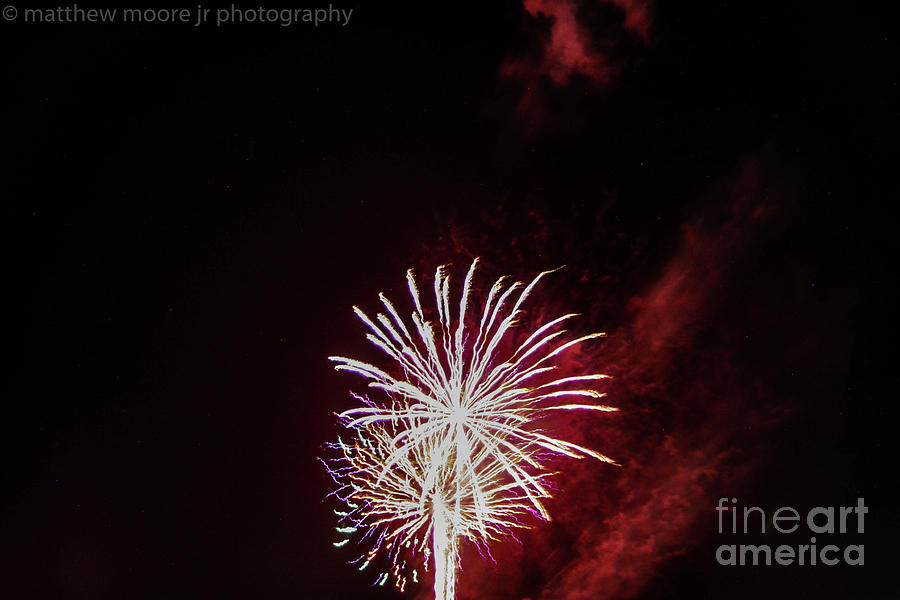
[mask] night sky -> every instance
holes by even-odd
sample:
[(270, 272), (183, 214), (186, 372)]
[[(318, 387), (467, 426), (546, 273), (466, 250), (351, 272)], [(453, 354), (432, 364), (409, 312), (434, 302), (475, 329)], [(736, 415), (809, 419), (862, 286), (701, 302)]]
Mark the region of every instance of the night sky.
[[(425, 279), (445, 263), (458, 285), (473, 257), (482, 257), (484, 282), (505, 273), (521, 279), (565, 264), (532, 299), (549, 313), (583, 312), (577, 331), (607, 331), (606, 341), (583, 350), (578, 359), (614, 376), (604, 389), (620, 413), (557, 422), (571, 437), (618, 459), (622, 467), (563, 460), (549, 523), (492, 547), (496, 564), (463, 547), (461, 599), (887, 598), (900, 596), (895, 447), (898, 376), (896, 353), (898, 48), (892, 21), (880, 5), (772, 2), (506, 0), (488, 3), (340, 4), (354, 12), (346, 25), (38, 23), (2, 20), (2, 166), (5, 360), (0, 511), (0, 596), (12, 598), (418, 598), (428, 584), (403, 594), (370, 586), (378, 572), (356, 570), (352, 548), (336, 549), (329, 477), (317, 459), (338, 432), (334, 413), (352, 406), (359, 379), (332, 371), (329, 354), (377, 358), (350, 306), (375, 310), (381, 290), (405, 307), (404, 272), (411, 266)], [(866, 533), (825, 536), (839, 545), (866, 544), (864, 566), (721, 566), (715, 560), (719, 544), (806, 544), (810, 534), (718, 535), (716, 505), (721, 496), (766, 509), (867, 504)]]

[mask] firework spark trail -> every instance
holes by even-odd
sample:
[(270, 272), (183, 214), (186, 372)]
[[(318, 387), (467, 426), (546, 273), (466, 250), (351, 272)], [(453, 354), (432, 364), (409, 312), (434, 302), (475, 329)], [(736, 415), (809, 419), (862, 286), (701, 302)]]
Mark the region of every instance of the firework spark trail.
[[(372, 550), (359, 558), (364, 569), (382, 549), (389, 554), (396, 587), (404, 589), (408, 579), (403, 549), (424, 556), (426, 569), (430, 555), (434, 554), (434, 587), (437, 600), (450, 600), (454, 597), (459, 541), (462, 537), (483, 545), (524, 525), (520, 517), (530, 513), (549, 521), (550, 517), (541, 500), (551, 496), (543, 482), (550, 474), (539, 461), (543, 455), (562, 455), (574, 458), (592, 457), (615, 465), (613, 460), (592, 450), (546, 434), (528, 425), (552, 410), (614, 411), (618, 409), (595, 402), (606, 395), (584, 386), (607, 376), (592, 374), (564, 377), (530, 387), (525, 383), (556, 370), (553, 359), (582, 342), (603, 336), (599, 332), (563, 342), (561, 325), (576, 315), (566, 314), (538, 327), (525, 341), (501, 361), (498, 357), (501, 345), (522, 315), (522, 305), (546, 272), (540, 273), (527, 286), (519, 282), (506, 286), (502, 277), (491, 287), (479, 318), (467, 325), (468, 303), (478, 259), (474, 260), (465, 278), (455, 324), (451, 307), (449, 275), (439, 266), (433, 278), (437, 323), (428, 322), (413, 272), (407, 271), (408, 288), (415, 308), (410, 328), (383, 294), (378, 295), (388, 314), (379, 313), (374, 320), (357, 307), (353, 310), (370, 331), (366, 338), (400, 366), (403, 375), (398, 378), (373, 365), (350, 358), (330, 357), (338, 370), (356, 373), (369, 381), (369, 387), (384, 392), (391, 401), (381, 404), (354, 394), (363, 406), (345, 411), (338, 416), (356, 438), (352, 445), (341, 441), (334, 446), (342, 456), (326, 466), (339, 487), (334, 493), (349, 506), (347, 511), (337, 511), (343, 522), (352, 524), (337, 530), (350, 535), (359, 531)], [(571, 398), (588, 399), (561, 404), (555, 402)], [(376, 582), (383, 585), (389, 573), (382, 573)], [(412, 570), (412, 579), (418, 581), (418, 571)]]

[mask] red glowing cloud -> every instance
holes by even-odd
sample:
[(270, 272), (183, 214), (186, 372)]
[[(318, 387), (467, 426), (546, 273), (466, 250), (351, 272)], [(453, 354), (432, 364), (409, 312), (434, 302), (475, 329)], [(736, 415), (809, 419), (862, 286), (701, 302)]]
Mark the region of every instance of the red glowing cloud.
[[(532, 24), (540, 31), (542, 22), (549, 21), (549, 31), (541, 32), (541, 47), (537, 53), (527, 56), (509, 57), (501, 66), (501, 75), (524, 82), (523, 96), (519, 107), (520, 112), (534, 120), (542, 119), (545, 114), (537, 97), (540, 80), (547, 79), (557, 86), (567, 85), (573, 76), (580, 76), (594, 85), (608, 84), (615, 74), (616, 68), (608, 53), (599, 49), (601, 45), (582, 16), (583, 4), (575, 0), (524, 0), (524, 8), (532, 20)], [(649, 0), (605, 0), (609, 4), (615, 6), (624, 14), (623, 29), (634, 34), (647, 42), (651, 22)]]
[[(642, 590), (660, 565), (667, 560), (684, 552), (691, 543), (693, 528), (704, 529), (704, 524), (699, 517), (706, 509), (705, 492), (709, 482), (716, 479), (728, 454), (720, 439), (698, 448), (686, 449), (683, 442), (670, 438), (652, 456), (628, 462), (629, 472), (621, 485), (627, 492), (620, 510), (600, 526), (587, 529), (577, 542), (582, 555), (565, 568), (544, 593), (542, 599), (593, 600), (632, 597)], [(638, 486), (639, 481), (654, 483)]]
[[(742, 488), (757, 463), (743, 450), (758, 430), (766, 430), (784, 419), (784, 411), (765, 407), (752, 389), (742, 389), (727, 346), (702, 347), (697, 338), (708, 327), (721, 289), (734, 276), (729, 267), (752, 245), (773, 211), (760, 197), (757, 169), (751, 164), (745, 168), (726, 205), (713, 208), (683, 227), (680, 247), (645, 293), (630, 302), (631, 321), (610, 337), (615, 344), (607, 353), (620, 377), (614, 388), (623, 420), (605, 443), (619, 448), (604, 448), (624, 463), (608, 499), (595, 507), (599, 514), (611, 514), (605, 520), (587, 523), (575, 544), (577, 556), (561, 567), (541, 597), (548, 600), (597, 600), (632, 597), (639, 593), (666, 561), (689, 550), (710, 532), (711, 499)], [(581, 520), (582, 516), (564, 513), (563, 518)]]
[(648, 40), (650, 23), (650, 7), (649, 0), (609, 0), (615, 5), (623, 11), (625, 15), (624, 28), (641, 36), (644, 40)]
[(592, 49), (589, 36), (579, 24), (576, 17), (577, 7), (573, 2), (554, 0), (525, 0), (524, 8), (533, 17), (537, 18), (541, 16), (549, 17), (552, 21), (549, 37), (546, 41), (541, 57), (537, 61), (521, 59), (508, 61), (501, 67), (504, 75), (527, 78), (537, 75), (547, 75), (556, 85), (565, 85), (573, 74), (580, 74), (594, 81), (604, 83), (610, 75), (604, 56)]

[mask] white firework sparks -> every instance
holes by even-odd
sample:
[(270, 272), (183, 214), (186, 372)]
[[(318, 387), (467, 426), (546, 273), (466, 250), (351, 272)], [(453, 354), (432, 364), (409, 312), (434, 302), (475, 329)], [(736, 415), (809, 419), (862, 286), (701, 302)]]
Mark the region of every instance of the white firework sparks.
[[(530, 382), (555, 370), (554, 359), (578, 344), (604, 335), (596, 333), (565, 341), (562, 325), (577, 314), (565, 314), (539, 327), (513, 351), (501, 353), (501, 344), (521, 315), (523, 303), (546, 272), (541, 273), (527, 285), (517, 282), (505, 287), (502, 277), (492, 285), (479, 318), (467, 320), (468, 301), (478, 259), (468, 269), (456, 314), (451, 313), (449, 278), (443, 266), (436, 270), (434, 283), (437, 323), (427, 321), (412, 270), (406, 276), (415, 309), (408, 327), (384, 294), (378, 295), (386, 311), (372, 319), (356, 306), (354, 311), (370, 330), (366, 338), (400, 367), (396, 377), (373, 365), (349, 358), (330, 357), (338, 370), (356, 373), (369, 381), (369, 386), (384, 393), (389, 400), (382, 404), (354, 395), (364, 405), (339, 414), (345, 426), (357, 433), (353, 443), (337, 443), (342, 455), (338, 466), (326, 465), (340, 487), (335, 493), (346, 502), (349, 510), (337, 512), (347, 526), (337, 528), (342, 534), (361, 532), (372, 548), (359, 559), (363, 569), (381, 550), (389, 554), (393, 566), (376, 581), (383, 585), (391, 574), (399, 589), (405, 589), (412, 555), (422, 553), (426, 569), (433, 553), (436, 600), (454, 599), (459, 540), (464, 537), (482, 545), (524, 525), (518, 517), (530, 512), (548, 521), (550, 517), (541, 501), (550, 495), (543, 481), (550, 475), (539, 462), (539, 454), (554, 454), (577, 458), (592, 457), (615, 465), (612, 459), (582, 446), (547, 435), (532, 424), (547, 411), (564, 410), (617, 411), (597, 401), (606, 395), (585, 386), (607, 377), (600, 373), (563, 377), (532, 386)], [(413, 569), (411, 578), (418, 581), (418, 572)]]

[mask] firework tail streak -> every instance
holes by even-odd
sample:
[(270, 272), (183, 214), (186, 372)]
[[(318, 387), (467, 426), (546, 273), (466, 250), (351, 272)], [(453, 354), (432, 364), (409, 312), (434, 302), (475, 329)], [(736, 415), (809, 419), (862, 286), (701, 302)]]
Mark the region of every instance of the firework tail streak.
[[(409, 326), (384, 294), (378, 295), (385, 310), (373, 319), (354, 306), (355, 313), (370, 330), (366, 338), (398, 365), (399, 378), (373, 365), (349, 358), (330, 357), (338, 370), (358, 374), (388, 399), (380, 403), (353, 393), (361, 405), (337, 415), (352, 437), (328, 445), (339, 457), (323, 461), (338, 486), (333, 493), (347, 508), (336, 512), (340, 519), (338, 532), (349, 536), (358, 533), (368, 550), (356, 560), (364, 570), (380, 552), (388, 555), (391, 566), (375, 580), (382, 586), (391, 576), (397, 589), (404, 590), (409, 580), (419, 582), (418, 563), (427, 570), (433, 555), (435, 599), (454, 599), (459, 545), (463, 537), (484, 548), (489, 542), (526, 526), (521, 518), (530, 513), (548, 521), (550, 517), (541, 500), (550, 496), (544, 481), (552, 475), (541, 462), (542, 456), (559, 455), (575, 458), (592, 457), (614, 465), (615, 461), (591, 449), (545, 434), (531, 424), (551, 411), (613, 411), (618, 409), (596, 402), (606, 395), (586, 387), (608, 376), (593, 373), (546, 380), (557, 367), (554, 359), (578, 344), (604, 335), (599, 332), (564, 341), (562, 325), (577, 314), (566, 314), (541, 325), (513, 351), (500, 351), (523, 312), (521, 307), (541, 278), (553, 271), (541, 272), (527, 286), (519, 282), (507, 286), (503, 276), (492, 285), (479, 318), (467, 320), (469, 298), (478, 258), (467, 272), (454, 324), (448, 274), (442, 265), (434, 275), (437, 324), (427, 321), (413, 272), (407, 272), (407, 282), (415, 309)], [(333, 544), (339, 547), (349, 542), (349, 537)]]

